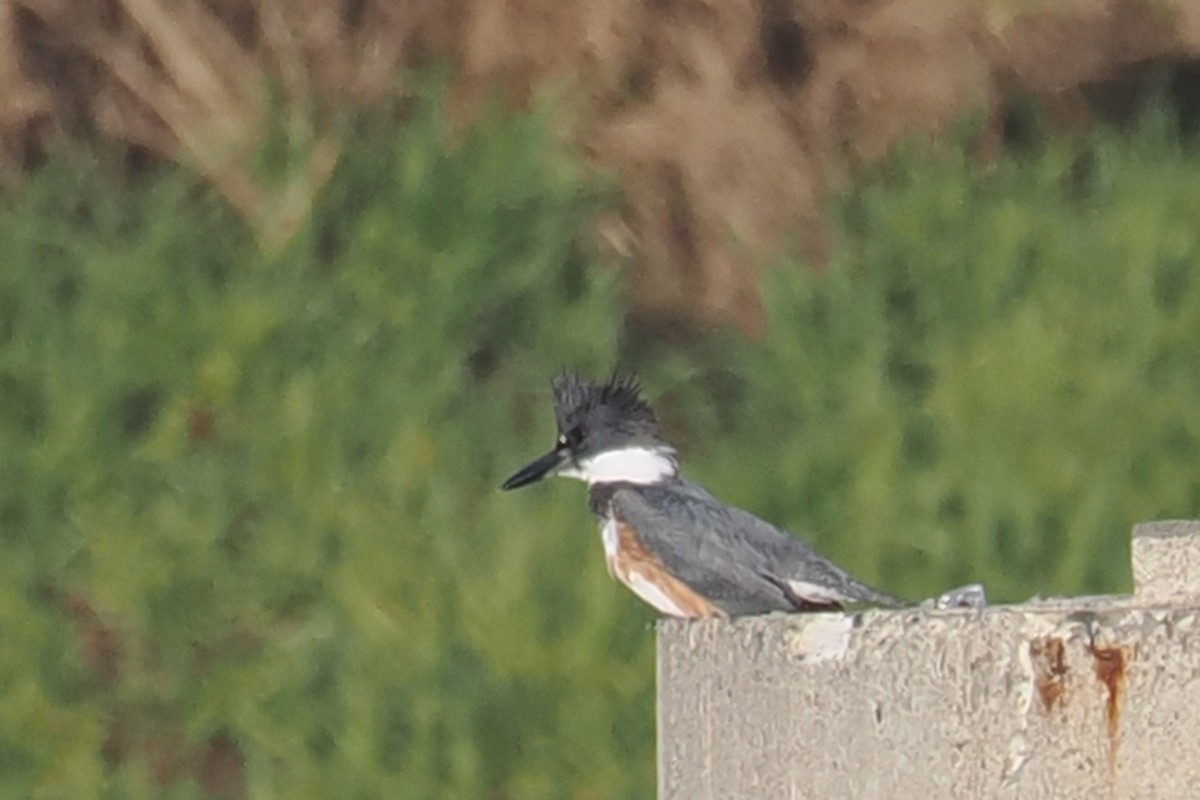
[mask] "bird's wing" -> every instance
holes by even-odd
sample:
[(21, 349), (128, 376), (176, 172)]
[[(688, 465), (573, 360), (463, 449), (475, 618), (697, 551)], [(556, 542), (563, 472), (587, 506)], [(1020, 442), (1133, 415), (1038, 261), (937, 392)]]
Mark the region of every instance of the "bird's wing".
[(669, 487), (651, 486), (623, 487), (615, 490), (610, 499), (613, 514), (636, 531), (643, 545), (655, 554), (671, 574), (730, 615), (758, 614), (773, 611), (792, 611), (796, 608), (785, 589), (774, 583), (760, 569), (754, 552), (738, 550), (738, 543), (719, 536), (717, 532), (728, 525), (728, 512), (701, 489), (694, 491), (676, 484)]
[[(745, 511), (719, 503), (706, 490), (688, 480), (670, 484), (618, 491), (614, 498), (618, 510), (647, 540), (647, 545), (661, 556), (667, 568), (680, 575), (699, 572), (695, 579), (717, 584), (712, 589), (726, 588), (727, 594), (752, 596), (755, 603), (766, 604), (756, 612), (832, 607), (848, 604), (865, 604), (896, 607), (906, 603), (863, 583), (795, 537)], [(684, 579), (703, 594), (702, 587)]]
[(904, 601), (874, 588), (856, 579), (840, 567), (815, 551), (812, 547), (773, 525), (741, 509), (729, 508), (729, 514), (734, 523), (727, 535), (738, 540), (742, 547), (760, 554), (764, 560), (762, 567), (772, 580), (786, 586), (802, 600), (814, 604), (867, 604), (894, 607), (906, 605)]

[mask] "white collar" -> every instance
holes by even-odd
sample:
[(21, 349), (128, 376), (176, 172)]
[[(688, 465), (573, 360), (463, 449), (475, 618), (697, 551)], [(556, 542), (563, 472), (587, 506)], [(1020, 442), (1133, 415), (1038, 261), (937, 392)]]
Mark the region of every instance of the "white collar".
[(568, 464), (558, 471), (559, 475), (584, 480), (590, 485), (617, 482), (640, 484), (652, 484), (678, 475), (678, 467), (673, 451), (668, 448), (628, 447), (603, 452)]

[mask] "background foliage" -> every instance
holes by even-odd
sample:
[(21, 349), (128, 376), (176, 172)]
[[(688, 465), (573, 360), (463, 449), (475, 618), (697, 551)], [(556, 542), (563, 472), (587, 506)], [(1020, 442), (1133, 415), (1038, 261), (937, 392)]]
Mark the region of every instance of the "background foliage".
[(618, 283), (590, 251), (588, 230), (608, 201), (596, 181), (560, 151), (547, 112), (491, 117), (465, 133), (451, 133), (434, 99), (393, 116), (364, 120), (301, 236), (284, 252), (267, 257), (228, 208), (175, 172), (132, 186), (80, 155), (61, 155), (0, 210), (0, 502), (0, 794), (6, 797), (647, 797), (653, 794), (653, 644), (650, 612), (607, 578), (578, 486), (550, 485), (501, 496), (497, 482), (552, 441), (547, 381), (564, 364), (599, 375), (616, 363), (636, 364), (682, 447), (685, 467), (723, 497), (813, 537), (822, 549), (881, 586), (917, 598), (957, 583), (982, 579), (998, 597), (1123, 588), (1128, 526), (1142, 519), (1197, 515), (1200, 363), (1193, 350), (1200, 323), (1200, 164), (1157, 116), (1130, 138), (1108, 133), (980, 166), (960, 143), (900, 154), (832, 212), (841, 238), (823, 274), (780, 263), (764, 287), (769, 326), (762, 342), (718, 331), (684, 349), (625, 338)]
[[(728, 431), (704, 458), (734, 499), (800, 529), (823, 531), (818, 543), (875, 580), (911, 597), (926, 596), (942, 587), (983, 579), (994, 599), (1019, 600), (1032, 595), (1127, 591), (1129, 528), (1138, 521), (1199, 515), (1200, 395), (1200, 286), (1200, 160), (1181, 144), (1171, 116), (1157, 110), (1130, 137), (1103, 130), (1084, 140), (1050, 142), (1031, 154), (976, 167), (963, 146), (903, 154), (841, 202), (836, 212), (842, 235), (829, 271), (818, 279), (790, 264), (776, 270), (765, 291), (770, 329), (762, 346), (737, 351), (741, 390)], [(770, 465), (747, 474), (746, 463)]]

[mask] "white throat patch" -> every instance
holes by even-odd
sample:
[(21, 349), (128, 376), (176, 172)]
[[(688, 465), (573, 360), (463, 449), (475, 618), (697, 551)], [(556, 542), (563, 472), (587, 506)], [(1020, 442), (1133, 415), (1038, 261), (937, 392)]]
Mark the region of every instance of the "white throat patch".
[(590, 484), (620, 482), (643, 484), (655, 483), (678, 474), (678, 467), (672, 451), (658, 448), (631, 447), (599, 453), (588, 458), (580, 459), (578, 464), (569, 464), (558, 471), (558, 475), (580, 479)]

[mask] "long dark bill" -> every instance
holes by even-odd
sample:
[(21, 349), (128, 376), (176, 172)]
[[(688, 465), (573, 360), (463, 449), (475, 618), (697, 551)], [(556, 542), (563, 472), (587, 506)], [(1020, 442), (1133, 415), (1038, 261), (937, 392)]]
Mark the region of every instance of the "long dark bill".
[(510, 490), (522, 487), (540, 480), (546, 477), (558, 469), (568, 457), (564, 451), (555, 450), (546, 454), (519, 470), (507, 479), (500, 487), (504, 490)]

